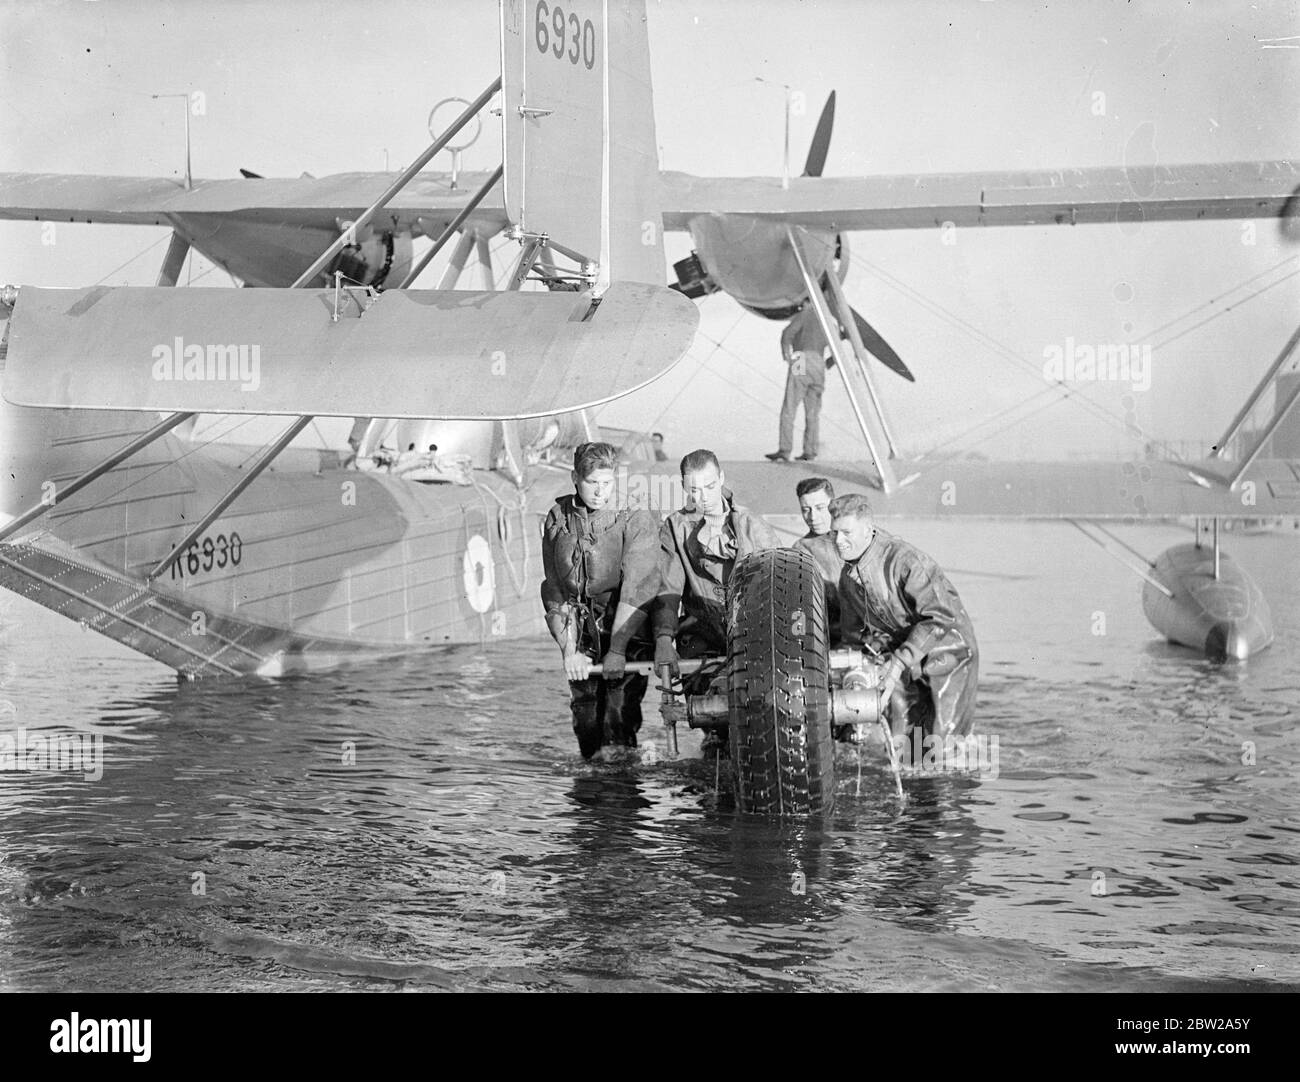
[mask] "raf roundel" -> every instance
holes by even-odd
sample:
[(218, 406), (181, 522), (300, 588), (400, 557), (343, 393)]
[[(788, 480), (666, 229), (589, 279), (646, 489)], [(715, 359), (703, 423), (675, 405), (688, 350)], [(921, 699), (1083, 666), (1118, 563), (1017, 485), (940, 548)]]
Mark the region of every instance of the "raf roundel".
[(463, 560), (464, 572), (464, 584), (467, 598), (472, 608), (479, 613), (487, 612), (493, 605), (495, 591), (494, 570), (490, 545), (482, 535), (476, 534), (469, 538)]

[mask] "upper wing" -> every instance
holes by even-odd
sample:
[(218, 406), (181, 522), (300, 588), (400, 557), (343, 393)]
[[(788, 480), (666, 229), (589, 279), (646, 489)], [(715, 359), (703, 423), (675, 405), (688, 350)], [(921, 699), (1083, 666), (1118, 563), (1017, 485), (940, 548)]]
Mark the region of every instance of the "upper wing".
[[(175, 216), (220, 214), (337, 233), (339, 220), (355, 219), (384, 192), (396, 175), (388, 173), (347, 173), (320, 178), (278, 179), (196, 180), (189, 191), (176, 181), (160, 178), (50, 174), (0, 173), (0, 219), (33, 219), (99, 223), (171, 225)], [(431, 174), (417, 177), (390, 201), (382, 219), (398, 232), (435, 233), (468, 202), (472, 194), (488, 179), (488, 174), (460, 174), (457, 188), (451, 188), (449, 176)], [(506, 225), (499, 185), (471, 215), (470, 224), (494, 233)]]
[[(664, 226), (682, 231), (693, 216), (710, 213), (745, 214), (831, 230), (862, 230), (984, 225), (1082, 224), (1128, 220), (1178, 220), (1273, 217), (1295, 212), (1292, 197), (1300, 183), (1300, 166), (1292, 160), (1125, 168), (1113, 167), (1046, 171), (895, 175), (858, 178), (796, 177), (784, 189), (779, 178), (708, 178), (673, 172), (661, 173)], [(170, 214), (229, 214), (334, 231), (339, 219), (356, 218), (393, 180), (389, 173), (349, 173), (320, 178), (199, 180), (189, 192), (175, 181), (160, 178), (0, 173), (0, 219), (43, 219), (132, 224), (170, 225)], [(420, 176), (394, 198), (386, 212), (398, 228), (420, 234), (455, 214), (487, 176), (463, 174), (455, 190), (446, 176)], [(473, 224), (496, 232), (507, 224), (500, 190), (490, 193), (471, 218)]]
[(1191, 220), (1205, 218), (1259, 218), (1295, 214), (1292, 196), (1300, 182), (1300, 165), (1292, 160), (1189, 165), (1068, 169), (1050, 171), (896, 175), (855, 178), (791, 177), (787, 190), (777, 178), (707, 178), (672, 172), (661, 174), (665, 229), (687, 230), (690, 218), (703, 214), (731, 214), (770, 218), (808, 227), (840, 231), (938, 227), (949, 222), (957, 226), (1075, 224), (1141, 220)]

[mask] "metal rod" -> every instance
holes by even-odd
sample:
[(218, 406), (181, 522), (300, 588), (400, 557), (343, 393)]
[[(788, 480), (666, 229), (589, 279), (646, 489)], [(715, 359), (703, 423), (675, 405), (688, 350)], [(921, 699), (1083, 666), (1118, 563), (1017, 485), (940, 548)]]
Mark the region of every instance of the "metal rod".
[[(679, 755), (679, 746), (676, 722), (665, 715), (664, 720), (664, 730), (666, 754), (669, 759), (676, 759)], [(672, 697), (671, 692), (665, 691), (661, 697), (671, 701)]]
[(546, 241), (546, 247), (552, 249), (577, 263), (581, 266), (588, 263), (596, 263), (597, 261), (588, 256), (555, 241), (555, 240), (547, 236)]
[(809, 293), (809, 300), (813, 305), (822, 327), (823, 333), (835, 356), (851, 407), (866, 441), (879, 475), (882, 489), (887, 496), (897, 487), (892, 468), (879, 447), (852, 389), (848, 367), (839, 347), (840, 337), (833, 323), (819, 284), (812, 275), (793, 226), (786, 225), (785, 231)]
[(192, 190), (191, 157), (190, 104), (190, 90), (183, 93), (155, 94), (151, 95), (152, 99), (156, 100), (164, 98), (182, 98), (185, 103), (185, 169), (184, 186), (185, 190)]
[(94, 467), (71, 482), (60, 491), (57, 487), (53, 497), (34, 506), (0, 529), (0, 542), (5, 539), (44, 514), (54, 506), (76, 493), (99, 477), (113, 469), (123, 461), (196, 414), (188, 412), (171, 415), (134, 439)]
[(209, 527), (220, 515), (271, 463), (278, 454), (311, 422), (312, 417), (298, 417), (273, 444), (268, 447), (249, 469), (228, 491), (190, 530), (177, 546), (147, 574), (146, 581), (154, 580), (171, 566), (189, 545)]
[(1300, 400), (1300, 384), (1299, 383), (1282, 407), (1276, 411), (1274, 416), (1265, 426), (1251, 449), (1242, 460), (1236, 471), (1228, 481), (1229, 488), (1234, 490), (1273, 434)]
[(450, 258), (448, 265), (436, 286), (440, 290), (447, 290), (454, 289), (463, 271), (470, 253), (474, 248), (477, 242), (477, 235), (474, 229), (470, 229), (462, 234)]
[(783, 175), (782, 186), (783, 190), (788, 190), (790, 178), (790, 163), (789, 159), (791, 100), (791, 87), (785, 86), (785, 114), (783, 160)]
[[(650, 661), (628, 661), (625, 667), (625, 672), (654, 676), (656, 672), (654, 663)], [(691, 675), (698, 672), (702, 666), (712, 661), (714, 659), (681, 659), (679, 663), (679, 671), (684, 675)], [(599, 668), (598, 661), (589, 659), (594, 670)]]
[(495, 284), (488, 238), (480, 234), (476, 234), (476, 252), (483, 278), (483, 288), (487, 290), (495, 290)]
[(1225, 433), (1211, 451), (1210, 458), (1219, 458), (1223, 456), (1229, 443), (1238, 433), (1242, 425), (1258, 403), (1271, 381), (1300, 343), (1300, 327), (1299, 325), (1252, 393), (1233, 419)]
[(190, 243), (179, 232), (174, 230), (171, 236), (168, 247), (156, 284), (158, 286), (174, 287), (177, 283), (180, 273), (190, 249)]
[(482, 108), (501, 87), (502, 81), (499, 75), (424, 152), (394, 180), (381, 196), (353, 223), (352, 229), (346, 231), (329, 246), (293, 284), (293, 288), (301, 287), (312, 281), (347, 244), (352, 242), (356, 235), (439, 152), (443, 150), (464, 125)]
[(531, 271), (539, 253), (542, 249), (542, 241), (537, 238), (530, 238), (523, 243), (518, 261), (506, 287), (506, 291), (519, 291)]
[(417, 264), (408, 274), (401, 284), (399, 288), (409, 288), (450, 239), (456, 233), (495, 185), (503, 177), (504, 165), (498, 166), (486, 183), (482, 185), (442, 232)]
[(1149, 567), (1154, 566), (1152, 562), (1142, 553), (1097, 522), (1089, 522), (1090, 526), (1126, 550), (1135, 557)]
[(1213, 557), (1214, 567), (1213, 576), (1215, 581), (1220, 580), (1220, 554), (1219, 531), (1219, 518), (1217, 515), (1213, 517)]
[(1112, 549), (1101, 540), (1090, 533), (1075, 519), (1065, 519), (1091, 541), (1127, 568), (1171, 599), (1174, 597), (1174, 592), (1148, 572), (1149, 563), (1146, 568), (1140, 568), (1130, 563), (1120, 554)]
[(832, 266), (826, 276), (836, 303), (841, 321), (848, 333), (860, 369), (867, 387), (869, 395), (882, 429), (890, 458), (897, 458), (897, 447), (886, 418), (882, 402), (868, 367), (868, 354), (856, 324), (851, 307), (846, 298), (837, 274)]

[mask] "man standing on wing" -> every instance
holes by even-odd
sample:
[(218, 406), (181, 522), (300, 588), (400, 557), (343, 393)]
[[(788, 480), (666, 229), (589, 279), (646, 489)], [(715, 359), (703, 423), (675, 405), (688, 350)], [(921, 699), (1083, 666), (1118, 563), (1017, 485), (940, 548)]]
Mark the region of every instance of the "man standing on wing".
[(881, 688), (893, 734), (905, 733), (915, 754), (925, 736), (962, 737), (971, 731), (978, 676), (978, 649), (972, 625), (959, 595), (933, 559), (909, 543), (875, 527), (867, 497), (853, 493), (833, 500), (829, 506), (835, 543), (845, 562), (839, 581), (843, 640), (888, 663)]
[(840, 633), (840, 605), (838, 591), (839, 578), (844, 563), (831, 534), (830, 502), (835, 498), (831, 482), (827, 478), (811, 477), (799, 481), (795, 489), (802, 517), (809, 531), (791, 547), (808, 552), (816, 561), (823, 578), (825, 590), (828, 635), (831, 642), (837, 641)]
[(786, 386), (779, 421), (779, 449), (765, 456), (771, 461), (789, 461), (792, 454), (795, 417), (800, 405), (804, 408), (803, 452), (798, 458), (802, 461), (813, 461), (817, 456), (819, 444), (819, 418), (828, 365), (825, 354), (829, 347), (813, 306), (811, 302), (790, 321), (781, 338), (782, 355), (788, 366)]
[(727, 654), (725, 612), (726, 585), (737, 560), (758, 550), (781, 547), (775, 532), (761, 517), (736, 504), (715, 453), (702, 448), (685, 456), (679, 465), (688, 505), (668, 515), (659, 530), (659, 593), (653, 611), (656, 669), (678, 677), (678, 658)]

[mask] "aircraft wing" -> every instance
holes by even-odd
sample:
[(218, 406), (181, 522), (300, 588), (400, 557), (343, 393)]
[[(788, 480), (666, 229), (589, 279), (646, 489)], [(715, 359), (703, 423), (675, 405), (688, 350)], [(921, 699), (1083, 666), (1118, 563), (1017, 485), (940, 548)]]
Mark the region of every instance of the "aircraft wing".
[(365, 290), (325, 290), (128, 287), (61, 290), (23, 287), (13, 305), (2, 395), (13, 404), (35, 407), (247, 414), (466, 419), (537, 417), (594, 406), (644, 386), (685, 356), (700, 318), (695, 304), (666, 287), (615, 282), (596, 302), (589, 293), (397, 290), (375, 295)]
[[(820, 476), (831, 480), (838, 496), (853, 491), (866, 494), (878, 516), (908, 518), (1091, 519), (1113, 520), (1211, 516), (1230, 518), (1300, 517), (1300, 460), (1262, 459), (1254, 463), (1236, 490), (1197, 481), (1191, 472), (1207, 463), (1176, 463), (1165, 460), (1026, 463), (959, 461), (945, 463), (893, 461), (899, 479), (917, 476), (887, 498), (874, 487), (874, 472), (869, 464), (821, 462), (809, 465), (729, 461), (724, 464), (728, 483), (740, 504), (768, 516), (798, 516), (795, 486), (803, 477)], [(1216, 473), (1230, 473), (1230, 462), (1208, 463)], [(652, 472), (672, 474), (660, 464)]]
[(683, 231), (697, 215), (728, 214), (766, 218), (812, 228), (847, 231), (938, 227), (949, 221), (958, 227), (1277, 217), (1296, 213), (1292, 196), (1300, 184), (1300, 163), (1287, 160), (1137, 167), (1109, 167), (1042, 171), (791, 178), (787, 190), (779, 178), (712, 178), (672, 172), (661, 173), (664, 228)]
[[(785, 190), (777, 177), (716, 178), (661, 172), (664, 226), (685, 231), (691, 218), (703, 214), (751, 215), (816, 228), (848, 231), (985, 225), (1081, 224), (1133, 220), (1179, 220), (1275, 217), (1296, 212), (1292, 197), (1300, 183), (1300, 164), (1289, 160), (1143, 167), (1108, 167), (1044, 171), (885, 175), (870, 177), (794, 177)], [(227, 215), (333, 231), (339, 219), (355, 218), (382, 193), (394, 175), (386, 173), (348, 173), (319, 178), (280, 179), (196, 180), (191, 191), (171, 179), (81, 175), (0, 173), (0, 219), (170, 225), (172, 215)], [(453, 216), (486, 179), (486, 174), (462, 174), (455, 190), (446, 175), (428, 174), (413, 181), (385, 210), (385, 220), (418, 236)], [(494, 233), (507, 225), (500, 191), (491, 193), (471, 216), (471, 223)]]
[[(388, 173), (347, 173), (320, 178), (197, 180), (189, 191), (178, 181), (162, 178), (51, 174), (0, 173), (0, 219), (66, 221), (117, 224), (173, 225), (173, 219), (194, 215), (222, 215), (337, 233), (338, 221), (355, 219), (385, 191), (396, 175)], [(379, 220), (400, 232), (436, 233), (488, 178), (488, 174), (461, 174), (454, 190), (447, 175), (431, 174), (419, 176), (393, 198)], [(470, 217), (469, 223), (493, 234), (506, 226), (499, 186)]]

